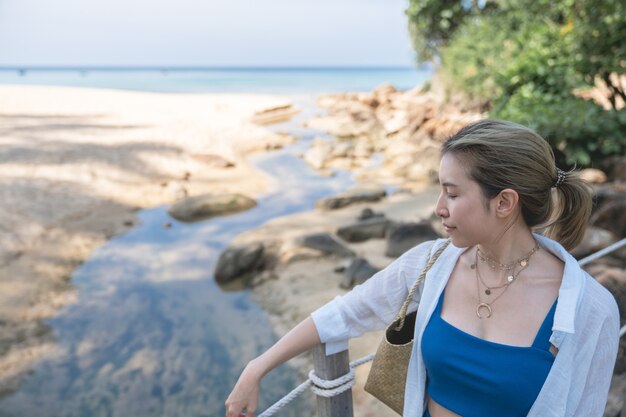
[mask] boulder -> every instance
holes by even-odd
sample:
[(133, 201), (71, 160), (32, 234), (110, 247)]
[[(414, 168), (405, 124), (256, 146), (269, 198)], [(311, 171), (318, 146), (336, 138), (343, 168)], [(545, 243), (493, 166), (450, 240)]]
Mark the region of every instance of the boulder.
[(168, 214), (178, 220), (186, 222), (201, 220), (215, 216), (228, 214), (243, 211), (256, 206), (256, 202), (250, 198), (240, 194), (205, 194), (192, 197), (183, 198), (171, 205), (168, 210)]
[(360, 220), (364, 220), (369, 219), (375, 217), (385, 217), (384, 213), (378, 213), (374, 212), (371, 208), (367, 207), (362, 210), (357, 219)]
[(356, 223), (341, 227), (337, 231), (337, 235), (347, 242), (361, 242), (373, 238), (384, 238), (389, 221), (383, 216), (374, 216)]
[(427, 219), (418, 223), (391, 223), (388, 227), (387, 247), (385, 255), (389, 257), (398, 257), (408, 250), (420, 243), (439, 238), (439, 237)]
[(341, 288), (349, 289), (356, 285), (361, 284), (378, 272), (379, 270), (370, 265), (366, 259), (362, 258), (355, 258), (344, 272), (344, 277), (340, 284)]
[(233, 280), (254, 272), (261, 270), (264, 266), (264, 246), (260, 243), (253, 243), (251, 244), (234, 247), (230, 247), (221, 254), (218, 260), (214, 275), (217, 282), (221, 284), (227, 283)]
[(337, 255), (343, 257), (351, 257), (355, 255), (353, 251), (332, 236), (328, 233), (317, 233), (315, 234), (305, 236), (300, 239), (300, 244), (305, 247), (315, 249), (325, 254), (332, 255)]
[(357, 187), (335, 196), (320, 200), (316, 203), (316, 207), (320, 209), (331, 210), (341, 208), (359, 202), (374, 202), (380, 200), (386, 196), (386, 191), (383, 187), (375, 186), (371, 186), (367, 187)]

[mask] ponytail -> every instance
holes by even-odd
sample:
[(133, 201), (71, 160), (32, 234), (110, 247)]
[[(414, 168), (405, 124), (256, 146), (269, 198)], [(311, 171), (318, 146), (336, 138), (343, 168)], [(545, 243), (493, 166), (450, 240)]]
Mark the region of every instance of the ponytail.
[(553, 200), (551, 218), (552, 219), (547, 226), (543, 227), (542, 233), (547, 236), (561, 243), (568, 251), (575, 247), (582, 241), (592, 209), (592, 194), (590, 186), (581, 178), (578, 172), (574, 171), (569, 172), (564, 173), (564, 177), (561, 183), (553, 188)]

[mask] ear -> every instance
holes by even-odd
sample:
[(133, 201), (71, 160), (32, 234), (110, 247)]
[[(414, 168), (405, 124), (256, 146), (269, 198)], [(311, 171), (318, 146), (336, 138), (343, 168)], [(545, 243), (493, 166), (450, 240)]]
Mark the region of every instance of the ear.
[(510, 215), (514, 213), (518, 206), (519, 200), (519, 195), (515, 190), (507, 188), (503, 190), (494, 198), (492, 202), (495, 207), (495, 212), (498, 217), (503, 218), (509, 217)]

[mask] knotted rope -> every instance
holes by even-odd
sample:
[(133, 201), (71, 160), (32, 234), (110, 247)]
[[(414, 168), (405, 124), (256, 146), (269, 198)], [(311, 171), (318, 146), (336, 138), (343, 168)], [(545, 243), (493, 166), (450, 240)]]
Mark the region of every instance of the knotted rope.
[(354, 386), (355, 382), (355, 375), (354, 368), (373, 360), (374, 354), (369, 355), (354, 361), (349, 364), (350, 369), (348, 373), (333, 380), (325, 380), (319, 377), (311, 370), (308, 375), (308, 379), (293, 390), (273, 405), (257, 417), (270, 417), (285, 406), (310, 387), (316, 395), (329, 398), (341, 394)]

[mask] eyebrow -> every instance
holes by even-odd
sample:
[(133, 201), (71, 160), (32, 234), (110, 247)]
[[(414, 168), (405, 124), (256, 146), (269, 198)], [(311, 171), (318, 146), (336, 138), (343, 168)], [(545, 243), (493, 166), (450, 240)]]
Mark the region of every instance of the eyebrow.
[(446, 187), (457, 187), (457, 185), (449, 182), (445, 182), (441, 184), (441, 186)]

